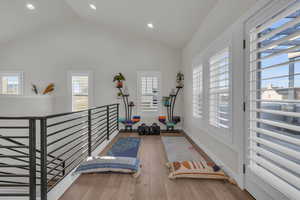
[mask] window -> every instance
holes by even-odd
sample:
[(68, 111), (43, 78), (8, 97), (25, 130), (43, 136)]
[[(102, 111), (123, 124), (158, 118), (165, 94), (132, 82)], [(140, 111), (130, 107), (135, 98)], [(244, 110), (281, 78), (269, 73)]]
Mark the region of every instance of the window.
[(201, 118), (203, 113), (203, 105), (202, 107), (203, 101), (203, 66), (201, 65), (193, 69), (193, 116), (196, 118)]
[(21, 72), (0, 72), (0, 94), (5, 95), (21, 95), (22, 93), (22, 82), (23, 76)]
[(210, 76), (209, 89), (209, 120), (210, 124), (218, 128), (229, 128), (230, 118), (230, 84), (229, 86), (230, 80), (229, 76), (230, 72), (230, 59), (229, 48), (226, 48), (210, 58), (209, 63)]
[(150, 113), (157, 112), (159, 111), (160, 93), (160, 72), (138, 72), (138, 81), (139, 91), (138, 95), (139, 103), (139, 111), (145, 113)]
[(300, 195), (300, 100), (300, 5), (297, 3), (268, 20), (264, 23), (252, 29), (249, 34), (250, 36), (250, 141), (250, 168), (255, 172), (261, 172), (266, 175), (265, 180), (281, 192), (292, 199), (298, 199)]
[(87, 73), (72, 73), (71, 79), (72, 85), (72, 111), (78, 111), (82, 110), (90, 108), (89, 107), (89, 74)]

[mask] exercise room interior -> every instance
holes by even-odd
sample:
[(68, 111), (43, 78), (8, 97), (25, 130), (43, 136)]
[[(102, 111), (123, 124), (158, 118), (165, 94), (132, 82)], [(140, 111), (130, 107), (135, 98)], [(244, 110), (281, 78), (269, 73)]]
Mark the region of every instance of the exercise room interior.
[(121, 0), (0, 0), (0, 200), (202, 200), (300, 200), (300, 0)]

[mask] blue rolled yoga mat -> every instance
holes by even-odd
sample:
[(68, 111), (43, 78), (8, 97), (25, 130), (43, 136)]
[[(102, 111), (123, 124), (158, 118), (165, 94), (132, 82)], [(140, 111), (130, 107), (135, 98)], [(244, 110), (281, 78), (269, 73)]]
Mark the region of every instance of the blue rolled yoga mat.
[(123, 157), (130, 157), (137, 158), (139, 148), (141, 139), (139, 138), (132, 137), (128, 137), (126, 138), (119, 138), (116, 143), (113, 144), (111, 148), (108, 152), (107, 154), (108, 156)]

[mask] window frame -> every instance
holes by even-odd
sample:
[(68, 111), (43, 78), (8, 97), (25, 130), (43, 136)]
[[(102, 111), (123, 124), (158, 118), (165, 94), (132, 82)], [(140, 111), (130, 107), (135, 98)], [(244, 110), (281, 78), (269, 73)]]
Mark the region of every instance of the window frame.
[[(197, 120), (199, 119), (202, 120), (205, 114), (204, 106), (205, 106), (204, 102), (205, 98), (204, 91), (204, 66), (202, 62), (198, 61), (197, 61), (193, 63), (192, 74), (192, 114), (193, 119)], [(200, 90), (199, 93), (199, 97), (201, 94), (201, 98), (199, 100), (201, 99), (201, 102), (199, 102), (199, 106), (203, 109), (202, 110), (198, 117), (197, 115), (196, 117), (195, 113), (194, 102), (195, 101), (194, 96), (195, 96), (194, 89), (194, 73), (200, 73), (194, 71), (198, 70), (201, 69), (201, 78), (199, 81), (201, 85), (200, 86), (198, 89), (202, 88), (201, 92)]]
[(94, 106), (94, 96), (93, 91), (94, 93), (93, 86), (93, 75), (92, 71), (86, 70), (77, 70), (73, 71), (69, 71), (68, 74), (68, 79), (67, 77), (68, 83), (68, 90), (69, 102), (71, 102), (70, 104), (70, 108), (69, 108), (71, 112), (77, 112), (74, 110), (73, 99), (73, 92), (72, 77), (75, 76), (88, 76), (88, 108), (90, 108)]
[[(250, 96), (252, 84), (253, 79), (250, 78), (252, 69), (250, 60), (251, 56), (250, 45), (250, 31), (256, 27), (260, 26), (266, 22), (271, 19), (275, 19), (276, 13), (279, 14), (283, 11), (288, 9), (288, 5), (295, 2), (288, 0), (284, 2), (275, 2), (269, 5), (254, 16), (247, 22), (245, 29), (246, 47), (245, 72), (246, 82), (245, 86), (246, 98), (247, 103), (246, 110), (245, 128), (246, 132), (244, 140), (245, 140), (245, 146), (246, 150), (244, 156), (245, 154), (246, 168), (246, 176), (251, 178), (251, 182), (257, 185), (263, 184), (264, 188), (250, 188), (246, 188), (249, 192), (264, 190), (268, 196), (271, 196), (272, 198), (289, 199), (287, 194), (286, 196), (283, 191), (277, 188), (285, 188), (281, 185), (278, 187), (280, 181), (275, 180), (263, 171), (258, 168), (251, 166), (250, 157), (252, 156), (249, 149), (256, 143), (250, 141), (251, 133), (250, 129), (252, 125), (250, 121), (251, 121), (251, 109), (252, 99), (254, 95)], [(250, 180), (245, 179), (245, 183), (250, 182)], [(264, 180), (268, 178), (270, 180)], [(258, 81), (257, 79), (254, 81)]]
[[(137, 107), (137, 111), (140, 115), (148, 117), (151, 117), (156, 116), (161, 113), (162, 108), (161, 103), (161, 97), (162, 99), (161, 90), (161, 80), (162, 82), (161, 75), (161, 71), (157, 70), (150, 70), (148, 71), (137, 71)], [(141, 109), (140, 105), (141, 101), (140, 97), (141, 97), (141, 77), (144, 76), (153, 76), (158, 78), (158, 88), (159, 92), (158, 97), (158, 106), (157, 111), (154, 111), (146, 112), (142, 110)]]
[[(207, 79), (206, 77), (207, 85), (207, 93), (206, 97), (207, 105), (206, 103), (207, 108), (206, 113), (208, 117), (206, 123), (208, 128), (208, 132), (220, 141), (228, 145), (232, 145), (233, 143), (233, 115), (234, 111), (233, 104), (233, 74), (234, 72), (232, 48), (232, 39), (227, 37), (224, 37), (222, 41), (216, 41), (216, 46), (212, 50), (207, 53), (206, 61), (207, 67)], [(210, 73), (210, 58), (211, 58), (219, 53), (225, 49), (228, 49), (229, 53), (229, 73), (228, 71), (229, 78), (228, 82), (229, 86), (228, 91), (229, 96), (228, 100), (229, 104), (228, 121), (229, 120), (228, 124), (228, 128), (217, 127), (211, 124), (209, 116), (210, 116), (210, 78), (211, 80)]]
[[(24, 72), (22, 71), (0, 71), (0, 96), (23, 96), (24, 94)], [(3, 88), (2, 83), (2, 77), (4, 77), (5, 76), (17, 76), (18, 78), (18, 82), (19, 84), (18, 89), (19, 93), (17, 94), (3, 94), (2, 92)]]
[[(231, 86), (230, 81), (231, 77), (230, 76), (230, 71), (232, 70), (230, 58), (231, 58), (230, 51), (229, 47), (227, 47), (212, 55), (211, 55), (208, 61), (209, 65), (209, 94), (208, 98), (209, 102), (209, 108), (208, 106), (209, 111), (208, 115), (209, 121), (209, 125), (210, 125), (217, 128), (222, 128), (226, 129), (230, 128), (230, 110), (232, 109), (230, 105), (230, 90)], [(211, 119), (211, 110), (212, 104), (211, 97), (213, 94), (217, 95), (224, 94), (228, 94), (228, 102), (229, 106), (228, 115), (228, 120), (229, 122), (228, 127), (220, 127), (220, 125), (217, 126), (212, 123), (212, 119), (213, 120), (215, 121), (215, 118)], [(228, 65), (227, 65), (216, 66), (211, 64), (212, 62), (211, 60), (215, 57), (226, 54), (228, 53)], [(226, 79), (220, 79), (219, 77), (223, 75), (227, 75), (228, 74), (228, 85), (225, 85), (223, 89), (221, 86), (213, 87), (212, 83), (218, 83), (223, 81), (227, 81)], [(217, 74), (214, 74), (215, 81), (211, 82), (212, 75), (211, 77), (211, 69), (212, 67), (216, 67), (218, 69), (225, 69), (225, 71), (223, 72), (217, 72)], [(220, 104), (218, 100), (214, 100), (214, 105), (218, 107), (220, 106)], [(222, 57), (221, 59), (216, 60), (213, 64), (223, 61)], [(216, 110), (215, 115), (221, 115)], [(213, 91), (215, 92), (211, 94), (212, 88), (216, 88)], [(220, 121), (216, 121), (218, 124), (221, 124)], [(228, 71), (226, 71), (227, 66), (228, 66)]]

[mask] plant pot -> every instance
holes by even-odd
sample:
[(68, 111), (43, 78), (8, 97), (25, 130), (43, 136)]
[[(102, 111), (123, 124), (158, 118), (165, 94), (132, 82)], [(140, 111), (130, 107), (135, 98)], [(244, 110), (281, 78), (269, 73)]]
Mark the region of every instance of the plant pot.
[(183, 88), (184, 87), (184, 83), (182, 82), (177, 82), (177, 88)]
[(118, 81), (116, 87), (118, 88), (122, 88), (123, 86), (123, 82), (122, 81)]

